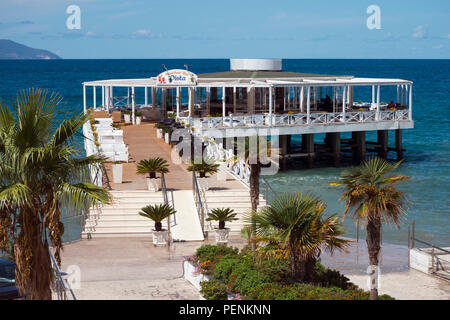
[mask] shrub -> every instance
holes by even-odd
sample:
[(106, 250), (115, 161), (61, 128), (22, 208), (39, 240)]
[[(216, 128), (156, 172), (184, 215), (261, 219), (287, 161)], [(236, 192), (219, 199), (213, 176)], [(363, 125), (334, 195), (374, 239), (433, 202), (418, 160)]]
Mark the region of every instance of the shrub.
[(213, 272), (213, 276), (217, 279), (225, 283), (228, 283), (229, 279), (234, 267), (240, 263), (241, 263), (241, 259), (237, 256), (233, 255), (227, 255), (219, 259), (219, 260), (216, 264)]
[(354, 284), (350, 282), (348, 278), (343, 275), (338, 271), (324, 267), (320, 262), (316, 261), (314, 269), (314, 282), (321, 286), (328, 287), (337, 287), (345, 290), (348, 289), (353, 289), (357, 287)]
[(216, 280), (211, 280), (209, 281), (203, 281), (199, 284), (201, 284), (201, 290), (200, 292), (206, 300), (227, 300), (227, 286), (222, 283)]
[(199, 247), (196, 252), (194, 256), (201, 262), (208, 260), (214, 261), (218, 259), (220, 257), (222, 257), (226, 255), (232, 255), (237, 256), (238, 254), (238, 249), (233, 247), (231, 247), (224, 245), (204, 245), (200, 247)]
[(289, 263), (288, 263), (287, 259), (265, 259), (260, 262), (257, 266), (258, 271), (270, 277), (271, 281), (283, 283), (289, 281), (290, 277)]

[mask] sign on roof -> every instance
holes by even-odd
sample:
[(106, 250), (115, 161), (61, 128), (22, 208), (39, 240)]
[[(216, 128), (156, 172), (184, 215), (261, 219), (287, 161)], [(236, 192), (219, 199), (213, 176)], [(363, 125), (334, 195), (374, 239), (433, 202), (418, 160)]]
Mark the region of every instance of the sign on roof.
[(158, 75), (157, 79), (158, 85), (196, 85), (198, 81), (198, 76), (193, 73), (189, 71), (180, 69), (174, 69), (172, 70), (168, 70)]

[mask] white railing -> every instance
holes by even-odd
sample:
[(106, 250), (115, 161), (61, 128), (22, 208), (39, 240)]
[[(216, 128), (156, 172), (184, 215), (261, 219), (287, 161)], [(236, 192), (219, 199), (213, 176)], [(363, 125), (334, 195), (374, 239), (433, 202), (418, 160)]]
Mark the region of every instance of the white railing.
[(247, 184), (249, 183), (250, 173), (250, 168), (246, 164), (244, 159), (240, 159), (235, 157), (233, 149), (225, 149), (222, 143), (216, 143), (214, 139), (209, 139), (202, 139), (206, 145), (206, 157), (213, 158), (216, 162), (220, 162), (225, 163), (227, 168), (230, 173), (240, 180)]
[[(90, 156), (94, 154), (99, 154), (98, 148), (95, 144), (95, 141), (91, 127), (89, 122), (86, 122), (83, 126), (84, 143), (86, 154), (86, 156)], [(90, 165), (91, 178), (91, 182), (96, 185), (102, 187), (103, 185), (102, 169), (100, 164), (95, 165)]]
[[(236, 116), (230, 115), (226, 117), (217, 117), (195, 118), (183, 117), (178, 119), (200, 131), (203, 129), (220, 128), (264, 127), (277, 126), (285, 126), (308, 125), (308, 115), (304, 113), (273, 115), (271, 120), (269, 114), (263, 114), (240, 116)], [(322, 125), (342, 123), (360, 123), (380, 121), (394, 121), (409, 120), (409, 110), (391, 110), (379, 111), (373, 110), (371, 111), (346, 112), (345, 115), (341, 112), (337, 113), (311, 113), (309, 119), (309, 125)]]

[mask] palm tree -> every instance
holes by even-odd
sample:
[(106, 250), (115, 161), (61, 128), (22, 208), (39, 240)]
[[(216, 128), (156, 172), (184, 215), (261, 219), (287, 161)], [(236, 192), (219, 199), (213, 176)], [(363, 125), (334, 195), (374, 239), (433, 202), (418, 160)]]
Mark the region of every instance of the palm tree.
[(154, 158), (151, 158), (147, 160), (142, 160), (138, 163), (136, 172), (139, 174), (149, 174), (149, 178), (155, 179), (156, 177), (156, 173), (168, 173), (169, 171), (168, 166), (169, 168), (169, 164), (165, 159), (158, 157)]
[[(247, 137), (242, 141), (238, 140), (237, 145), (237, 150), (243, 150), (242, 153), (237, 155), (237, 159), (241, 158), (246, 162), (244, 163), (250, 167), (250, 172), (249, 183), (250, 191), (251, 211), (256, 212), (258, 208), (259, 202), (260, 189), (261, 159), (267, 155), (270, 149), (269, 145), (270, 141), (265, 141), (268, 143), (261, 143), (261, 142), (258, 136), (256, 136), (251, 138)], [(255, 251), (256, 249), (256, 237), (255, 232), (252, 232), (252, 250)], [(256, 226), (252, 224), (253, 231)], [(256, 140), (256, 143), (252, 143), (252, 142)]]
[(188, 166), (187, 170), (191, 172), (194, 171), (199, 173), (199, 177), (202, 178), (206, 177), (207, 174), (213, 174), (218, 172), (219, 164), (214, 163), (214, 159), (210, 158), (206, 158), (202, 157), (200, 162), (196, 159), (198, 158), (193, 159), (190, 166)]
[(64, 225), (61, 220), (61, 209), (67, 207), (76, 212), (86, 210), (98, 203), (109, 203), (110, 194), (102, 188), (90, 183), (90, 166), (98, 164), (103, 160), (96, 156), (82, 157), (72, 142), (74, 136), (89, 119), (91, 114), (74, 114), (58, 123), (55, 118), (62, 115), (59, 106), (62, 98), (56, 94), (34, 89), (19, 92), (14, 105), (0, 104), (0, 250), (6, 250), (10, 241), (13, 246), (14, 258), (16, 265), (16, 284), (21, 295), (26, 299), (51, 299), (51, 285), (54, 275), (49, 252), (49, 240), (54, 249), (57, 263), (61, 263), (62, 236), (64, 232)]
[(225, 229), (225, 223), (227, 222), (231, 222), (239, 219), (235, 217), (238, 214), (236, 214), (233, 209), (227, 208), (214, 208), (209, 214), (208, 212), (208, 217), (205, 221), (218, 221), (219, 223), (219, 229)]
[(289, 257), (291, 278), (296, 281), (303, 282), (312, 282), (314, 265), (322, 250), (326, 249), (333, 253), (335, 249), (344, 249), (349, 241), (338, 237), (345, 233), (343, 226), (339, 223), (339, 219), (337, 214), (324, 218), (322, 213), (326, 207), (318, 198), (306, 193), (292, 194), (288, 193), (277, 196), (271, 205), (260, 209), (259, 211), (252, 213), (247, 217), (247, 222), (256, 224), (255, 232), (258, 236), (273, 244), (277, 242), (285, 248)]
[(155, 231), (162, 231), (162, 221), (172, 215), (176, 213), (176, 211), (169, 205), (165, 204), (162, 204), (158, 205), (149, 205), (145, 207), (144, 206), (138, 214), (142, 216), (152, 220), (155, 222)]
[[(374, 157), (364, 162), (359, 166), (342, 172), (340, 180), (336, 182), (331, 182), (330, 185), (337, 186), (344, 186), (345, 188), (340, 198), (346, 202), (346, 207), (344, 213), (344, 218), (351, 209), (355, 218), (362, 221), (366, 226), (367, 233), (366, 240), (369, 256), (370, 264), (377, 267), (379, 262), (378, 258), (381, 247), (381, 227), (382, 223), (390, 223), (399, 228), (403, 217), (405, 216), (406, 202), (405, 194), (396, 189), (394, 185), (396, 183), (408, 180), (411, 178), (400, 175), (387, 175), (397, 169), (401, 162), (392, 165), (382, 158)], [(371, 299), (378, 299), (378, 289), (372, 288), (370, 293)]]

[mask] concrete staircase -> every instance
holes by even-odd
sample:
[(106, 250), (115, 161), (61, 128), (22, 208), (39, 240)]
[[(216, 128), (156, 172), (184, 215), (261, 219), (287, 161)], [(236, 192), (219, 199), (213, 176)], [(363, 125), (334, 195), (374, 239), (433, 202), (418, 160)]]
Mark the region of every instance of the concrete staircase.
[[(243, 220), (245, 213), (249, 212), (251, 209), (250, 195), (249, 190), (245, 189), (241, 190), (234, 189), (232, 190), (209, 190), (204, 193), (204, 199), (205, 199), (208, 212), (215, 208), (231, 208), (239, 215), (236, 215), (240, 219), (225, 225), (230, 228), (232, 233), (240, 233), (241, 229), (245, 226), (245, 222)], [(205, 230), (214, 230), (217, 226), (217, 222), (205, 222)], [(264, 207), (267, 203), (261, 194), (258, 208)]]
[[(131, 191), (111, 191), (113, 198), (113, 202), (98, 209), (91, 209), (82, 234), (82, 238), (117, 237), (138, 237), (143, 236), (150, 237), (155, 223), (149, 219), (142, 217), (138, 213), (142, 207), (151, 204), (159, 204), (164, 202), (162, 192), (152, 192), (141, 190), (133, 190)], [(168, 226), (163, 224), (164, 229)]]

